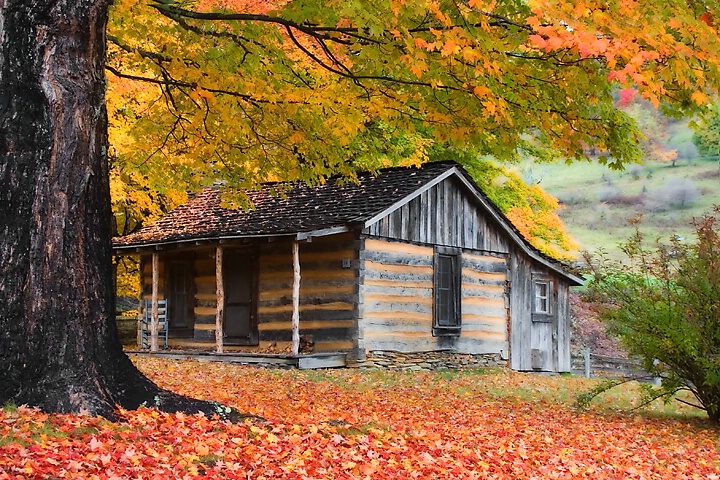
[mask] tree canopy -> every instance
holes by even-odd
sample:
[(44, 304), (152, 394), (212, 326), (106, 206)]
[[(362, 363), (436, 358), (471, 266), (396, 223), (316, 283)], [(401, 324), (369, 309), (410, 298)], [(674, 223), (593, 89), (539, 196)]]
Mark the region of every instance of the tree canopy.
[(435, 158), (461, 160), (502, 206), (508, 194), (522, 203), (503, 209), (531, 242), (553, 256), (566, 258), (574, 246), (554, 210), (558, 204), (538, 187), (528, 188), (515, 180), (493, 189), (499, 172), (479, 157), (506, 161), (528, 156), (543, 159), (585, 160), (588, 152), (600, 152), (600, 161), (615, 167), (641, 159), (643, 136), (636, 123), (616, 102), (618, 84), (678, 115), (702, 106), (718, 85), (718, 35), (711, 6), (639, 1), (593, 2), (538, 1), (394, 2), (310, 2), (223, 0), (190, 1), (154, 0), (147, 4), (122, 0), (112, 6), (109, 29), (109, 107), (112, 154), (111, 185), (120, 234), (184, 201), (187, 189), (222, 179), (238, 187), (253, 188), (263, 181), (297, 179), (315, 183), (336, 172), (351, 177), (355, 171), (399, 164), (416, 164)]
[(327, 175), (423, 161), (437, 145), (506, 160), (529, 154), (542, 158), (585, 159), (589, 148), (602, 153), (600, 160), (616, 167), (639, 159), (641, 136), (633, 120), (616, 107), (612, 93), (616, 85), (633, 86), (641, 96), (668, 110), (683, 114), (704, 104), (720, 83), (718, 32), (713, 22), (720, 12), (717, 5), (675, 0), (668, 2), (618, 0), (610, 2), (550, 0), (373, 2), (360, 0), (327, 2), (219, 0), (133, 2), (120, 0), (112, 6), (109, 29), (110, 113), (116, 199), (150, 209), (140, 191), (166, 191), (179, 181), (201, 183), (223, 177), (245, 188), (263, 181), (289, 178), (317, 182)]
[(715, 102), (707, 107), (696, 124), (696, 129), (693, 140), (700, 154), (706, 158), (720, 161), (720, 103)]

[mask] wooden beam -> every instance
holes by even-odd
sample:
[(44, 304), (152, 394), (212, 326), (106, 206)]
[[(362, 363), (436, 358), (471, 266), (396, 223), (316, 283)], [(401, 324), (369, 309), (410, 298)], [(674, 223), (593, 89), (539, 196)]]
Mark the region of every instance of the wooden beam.
[(292, 354), (296, 356), (299, 354), (299, 345), (300, 341), (299, 330), (299, 307), (300, 275), (299, 248), (299, 242), (295, 241), (292, 245), (293, 263), (293, 281), (292, 304), (293, 308), (292, 313)]
[(216, 345), (216, 353), (223, 353), (223, 334), (224, 312), (224, 294), (223, 271), (223, 248), (219, 245), (216, 249), (215, 261), (216, 283), (216, 296), (217, 304), (215, 329)]
[(158, 315), (159, 317), (158, 308), (158, 295), (159, 273), (159, 254), (155, 251), (152, 255), (152, 305), (151, 328), (150, 351), (153, 352), (158, 352)]

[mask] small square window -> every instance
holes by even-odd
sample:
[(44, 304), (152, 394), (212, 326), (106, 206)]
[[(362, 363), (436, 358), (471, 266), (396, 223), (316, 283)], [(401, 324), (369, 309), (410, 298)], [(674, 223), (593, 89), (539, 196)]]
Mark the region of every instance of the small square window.
[(551, 281), (541, 280), (535, 280), (534, 285), (533, 313), (542, 316), (550, 316), (553, 312), (553, 285)]

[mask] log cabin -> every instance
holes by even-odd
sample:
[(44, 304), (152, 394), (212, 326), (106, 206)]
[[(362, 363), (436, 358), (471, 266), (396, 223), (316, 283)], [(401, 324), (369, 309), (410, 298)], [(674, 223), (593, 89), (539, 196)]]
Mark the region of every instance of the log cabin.
[(114, 239), (114, 255), (140, 255), (143, 299), (156, 308), (160, 299), (166, 300), (170, 347), (190, 349), (264, 351), (273, 346), (299, 356), (301, 338), (317, 352), (343, 352), (351, 362), (361, 362), (381, 352), (442, 352), (500, 357), (514, 370), (560, 372), (570, 371), (570, 342), (569, 287), (582, 284), (582, 279), (529, 244), (457, 162), (435, 162), (416, 167), (399, 167), (358, 174), (357, 182), (342, 183), (333, 178), (319, 186), (269, 184), (247, 193), (254, 207), (245, 211), (222, 208), (220, 188), (205, 188), (172, 212), (132, 234)]

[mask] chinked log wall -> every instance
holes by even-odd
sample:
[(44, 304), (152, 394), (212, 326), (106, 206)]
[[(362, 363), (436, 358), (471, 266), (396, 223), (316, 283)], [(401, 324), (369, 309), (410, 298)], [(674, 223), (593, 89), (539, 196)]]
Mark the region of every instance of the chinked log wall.
[[(194, 327), (192, 338), (171, 338), (169, 342), (173, 347), (194, 348), (206, 349), (210, 346), (215, 344), (215, 317), (217, 305), (216, 296), (215, 269), (215, 261), (210, 250), (201, 250), (202, 255), (193, 254), (188, 252), (186, 258), (191, 261), (191, 271), (194, 287), (192, 291), (194, 297), (190, 300), (193, 313)], [(152, 288), (152, 265), (149, 257), (143, 257), (143, 271), (142, 275), (143, 285), (143, 300), (150, 300)], [(166, 266), (168, 261), (167, 257), (161, 256), (159, 264), (159, 298), (166, 298)]]
[[(142, 297), (143, 301), (152, 299), (152, 265), (151, 256), (143, 256), (141, 260), (142, 272)], [(158, 290), (160, 293), (159, 299), (164, 298), (165, 284), (165, 262), (163, 258), (161, 258), (159, 262)]]
[[(349, 351), (353, 349), (356, 336), (356, 306), (357, 302), (356, 275), (357, 258), (356, 241), (351, 234), (314, 239), (311, 243), (300, 244), (300, 334), (302, 339), (313, 341), (315, 351)], [(291, 245), (278, 243), (264, 249), (260, 256), (258, 316), (258, 328), (261, 348), (273, 345), (282, 351), (290, 346), (292, 335), (291, 321), (292, 309), (292, 290), (293, 278)]]
[(387, 351), (410, 352), (450, 349), (463, 353), (474, 354), (490, 353), (504, 356), (508, 355), (506, 288), (507, 268), (505, 257), (469, 252), (462, 252), (462, 331), (459, 337), (432, 335), (433, 319), (433, 247), (368, 238), (361, 256), (360, 320), (361, 342), (367, 351)]
[(195, 259), (194, 266), (194, 271), (195, 275), (194, 280), (195, 289), (194, 310), (194, 319), (195, 319), (193, 340), (197, 342), (215, 343), (216, 314), (217, 304), (215, 269), (215, 260), (209, 252), (207, 255), (199, 256)]

